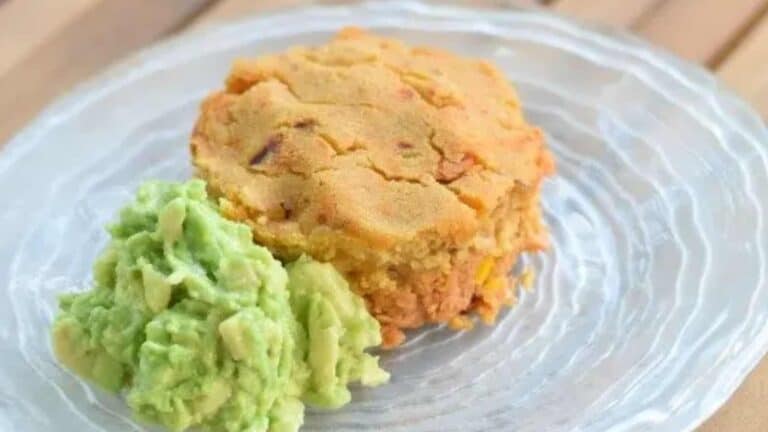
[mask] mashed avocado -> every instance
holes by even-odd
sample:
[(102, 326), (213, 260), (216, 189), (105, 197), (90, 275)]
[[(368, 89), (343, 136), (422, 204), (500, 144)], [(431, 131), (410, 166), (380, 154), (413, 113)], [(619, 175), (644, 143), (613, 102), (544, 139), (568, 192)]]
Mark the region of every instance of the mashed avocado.
[(347, 384), (356, 380), (367, 386), (386, 382), (389, 375), (378, 366), (377, 358), (365, 353), (364, 349), (380, 344), (379, 324), (368, 313), (362, 300), (349, 290), (346, 280), (331, 266), (303, 257), (285, 268), (263, 247), (253, 244), (248, 226), (221, 218), (217, 206), (207, 198), (203, 181), (194, 180), (184, 184), (150, 182), (141, 187), (134, 202), (122, 210), (118, 222), (109, 228), (112, 240), (94, 266), (94, 284), (92, 291), (63, 295), (52, 335), (54, 351), (61, 362), (80, 375), (111, 391), (125, 390), (127, 401), (138, 417), (179, 431), (196, 424), (213, 431), (296, 431), (302, 423), (305, 402), (321, 407), (338, 408), (351, 400)]

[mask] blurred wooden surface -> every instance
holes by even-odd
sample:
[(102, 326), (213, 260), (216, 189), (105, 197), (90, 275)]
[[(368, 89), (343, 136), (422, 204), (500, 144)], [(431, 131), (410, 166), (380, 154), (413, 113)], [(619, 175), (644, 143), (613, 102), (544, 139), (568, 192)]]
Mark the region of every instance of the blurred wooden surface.
[[(247, 14), (260, 13), (272, 9), (309, 3), (302, 0), (0, 0), (0, 146), (41, 109), (64, 91), (110, 63), (147, 44), (185, 29)], [(513, 4), (533, 4), (565, 14), (611, 26), (626, 28), (683, 57), (712, 69), (725, 83), (751, 103), (764, 117), (768, 119), (768, 0), (471, 0), (464, 3), (496, 7)], [(727, 404), (699, 430), (705, 432), (768, 432), (768, 360), (764, 360)], [(339, 3), (344, 1), (331, 0), (314, 3)]]

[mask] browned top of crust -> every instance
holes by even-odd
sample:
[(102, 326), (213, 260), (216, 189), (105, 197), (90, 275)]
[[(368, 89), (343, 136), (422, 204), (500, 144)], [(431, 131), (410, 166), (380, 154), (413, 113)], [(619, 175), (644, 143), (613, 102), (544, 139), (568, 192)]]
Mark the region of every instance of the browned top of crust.
[(516, 187), (534, 187), (554, 167), (539, 130), (524, 121), (516, 94), (498, 70), (487, 62), (464, 58), (432, 48), (414, 47), (351, 28), (342, 30), (331, 43), (317, 47), (297, 47), (280, 54), (235, 61), (224, 90), (210, 95), (204, 103), (190, 143), (195, 164), (202, 176), (237, 207), (241, 217), (258, 222), (257, 236), (269, 237), (272, 244), (288, 244), (299, 249), (312, 249), (312, 238), (352, 240), (367, 248), (384, 249), (410, 244), (414, 249), (459, 244), (472, 238), (481, 223)]

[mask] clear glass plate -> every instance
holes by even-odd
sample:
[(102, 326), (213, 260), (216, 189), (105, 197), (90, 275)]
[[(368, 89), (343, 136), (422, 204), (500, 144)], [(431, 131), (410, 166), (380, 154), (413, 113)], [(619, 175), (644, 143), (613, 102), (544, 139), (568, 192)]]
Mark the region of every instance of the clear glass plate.
[(393, 374), (392, 384), (371, 390), (356, 389), (354, 403), (335, 413), (310, 412), (305, 431), (565, 431), (683, 431), (695, 427), (725, 401), (768, 348), (765, 217), (767, 132), (764, 123), (704, 72), (627, 36), (597, 32), (544, 13), (517, 11), (474, 11), (407, 1), (296, 10), (187, 34), (146, 50), (84, 85), (46, 111), (10, 143), (0, 157), (0, 429), (11, 431), (132, 431), (147, 428), (134, 423), (120, 398), (91, 388), (57, 365), (49, 347), (48, 331), (60, 292), (87, 288), (91, 261), (107, 240), (103, 228), (140, 182), (149, 178), (184, 179), (191, 175), (186, 144), (200, 98), (220, 84), (233, 58), (281, 50), (291, 45), (321, 43), (342, 25), (356, 24), (415, 43), (432, 44), (496, 62), (518, 86), (529, 120), (544, 127), (560, 168), (557, 176), (545, 185), (544, 205), (555, 248), (528, 260), (539, 272), (534, 292), (522, 292), (520, 305), (502, 316), (498, 325), (458, 334), (436, 326), (413, 335), (402, 349), (385, 355), (383, 363)]

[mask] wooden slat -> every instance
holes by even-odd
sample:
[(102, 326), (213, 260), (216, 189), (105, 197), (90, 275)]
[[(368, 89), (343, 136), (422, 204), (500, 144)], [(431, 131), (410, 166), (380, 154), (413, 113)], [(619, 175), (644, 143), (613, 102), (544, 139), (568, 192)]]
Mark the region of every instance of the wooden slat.
[(15, 131), (58, 94), (109, 63), (183, 26), (212, 1), (210, 0), (133, 0), (127, 1), (112, 0), (99, 3), (50, 37), (30, 56), (15, 65), (0, 78), (0, 146)]
[(768, 431), (768, 412), (765, 407), (765, 403), (768, 399), (768, 362), (764, 359), (759, 365), (748, 377), (732, 398), (711, 418), (696, 431), (699, 432), (763, 432)]
[[(755, 106), (762, 115), (764, 119), (768, 119), (768, 14), (766, 14), (754, 29), (750, 32), (719, 67), (717, 71), (718, 75), (727, 83)], [(768, 389), (768, 371), (764, 381), (765, 388)]]
[(45, 41), (46, 39), (93, 6), (100, 0), (16, 0), (4, 2), (0, 1), (0, 51), (0, 76)]
[[(208, 11), (200, 16), (193, 25), (204, 25), (213, 22), (221, 21), (281, 8), (286, 7), (291, 7), (306, 4), (339, 4), (350, 3), (350, 0), (277, 0), (263, 3), (251, 0), (221, 0)], [(543, 4), (551, 0), (468, 0), (464, 1), (456, 1), (457, 4), (463, 4), (480, 7), (535, 6)]]
[(555, 11), (602, 24), (606, 24), (618, 27), (630, 27), (643, 16), (660, 4), (664, 0), (557, 0), (552, 3), (551, 8)]
[(268, 2), (261, 2), (250, 0), (220, 0), (220, 1), (198, 17), (193, 24), (193, 26), (209, 24), (209, 23), (222, 21), (248, 15), (284, 7), (288, 7), (312, 3), (306, 0), (275, 0)]
[(760, 14), (768, 5), (768, 0), (739, 0), (735, 1), (715, 0), (667, 0), (651, 13), (643, 17), (635, 28), (641, 35), (687, 59), (706, 64), (712, 63), (723, 55), (723, 51), (730, 47), (749, 25), (754, 17)]

